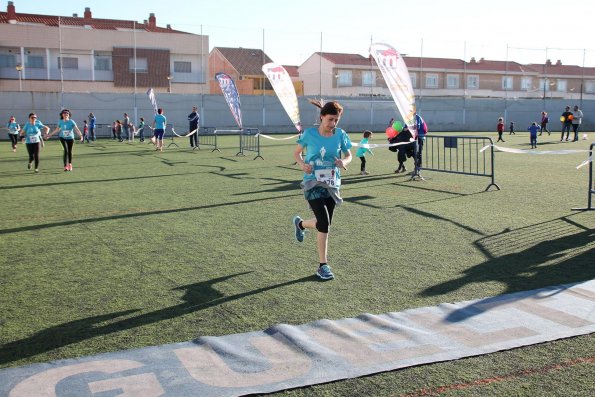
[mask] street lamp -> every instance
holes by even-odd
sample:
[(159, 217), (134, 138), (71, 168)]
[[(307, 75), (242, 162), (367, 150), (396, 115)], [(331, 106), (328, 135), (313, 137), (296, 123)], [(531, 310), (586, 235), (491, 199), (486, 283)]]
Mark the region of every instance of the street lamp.
[(172, 88), (171, 81), (174, 77), (172, 75), (168, 75), (167, 78), (169, 87), (168, 88), (168, 92), (171, 93), (172, 93)]
[(15, 66), (17, 67), (15, 67), (19, 75), (19, 91), (22, 91), (22, 77), (23, 65), (21, 65), (20, 63)]

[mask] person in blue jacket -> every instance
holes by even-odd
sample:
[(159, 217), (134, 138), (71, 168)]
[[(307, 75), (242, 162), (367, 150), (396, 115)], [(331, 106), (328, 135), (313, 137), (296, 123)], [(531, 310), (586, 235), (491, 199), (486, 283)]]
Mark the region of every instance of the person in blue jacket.
[(537, 136), (540, 129), (540, 128), (535, 121), (528, 128), (529, 133), (530, 131), (530, 140), (531, 148), (537, 148)]
[(298, 139), (294, 153), (294, 157), (298, 165), (304, 173), (302, 184), (305, 198), (313, 212), (315, 217), (304, 221), (300, 216), (293, 217), (293, 224), (297, 241), (303, 242), (305, 229), (317, 229), (317, 246), (320, 263), (316, 275), (325, 281), (335, 278), (327, 261), (329, 228), (331, 224), (335, 207), (343, 202), (339, 192), (341, 181), (340, 169), (345, 169), (352, 159), (351, 149), (352, 144), (346, 132), (337, 126), (343, 112), (343, 108), (339, 103), (334, 101), (323, 104), (318, 101), (309, 101), (320, 109), (320, 122), (318, 126), (305, 129)]
[(73, 171), (72, 162), (72, 157), (74, 142), (74, 132), (79, 136), (81, 142), (83, 142), (83, 136), (76, 123), (71, 118), (71, 112), (67, 109), (63, 109), (60, 113), (60, 120), (54, 130), (46, 136), (46, 140), (48, 139), (57, 132), (59, 132), (59, 139), (64, 150), (63, 155), (64, 171)]
[(426, 139), (427, 131), (428, 133), (427, 125), (423, 118), (419, 114), (415, 114), (415, 121), (417, 132), (417, 157), (415, 163), (416, 168), (420, 169), (422, 165), (422, 161), (423, 147)]
[(29, 113), (28, 123), (27, 121), (20, 131), (20, 135), (25, 138), (25, 142), (29, 157), (28, 164), (28, 169), (31, 169), (33, 161), (35, 166), (35, 172), (39, 173), (39, 157), (40, 147), (42, 140), (42, 135), (41, 131), (43, 130), (46, 135), (49, 131), (49, 127), (45, 126), (37, 117), (35, 113)]
[(95, 128), (96, 130), (96, 118), (92, 112), (91, 112), (88, 117), (89, 121), (88, 127), (89, 129), (90, 140), (93, 141), (97, 140), (96, 139)]

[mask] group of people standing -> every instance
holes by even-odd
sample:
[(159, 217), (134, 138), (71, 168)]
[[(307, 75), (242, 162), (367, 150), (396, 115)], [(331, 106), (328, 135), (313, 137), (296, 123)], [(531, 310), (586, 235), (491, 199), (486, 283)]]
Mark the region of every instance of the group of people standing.
[[(573, 133), (574, 135), (572, 141), (574, 142), (579, 140), (579, 132), (583, 117), (583, 113), (581, 109), (579, 109), (578, 105), (574, 105), (573, 111), (574, 112), (570, 111), (570, 106), (566, 106), (565, 111), (561, 114), (560, 120), (562, 123), (562, 130), (561, 137), (560, 141), (569, 141), (570, 128), (572, 127)], [(564, 134), (566, 131), (566, 136), (564, 139)]]
[[(572, 112), (570, 110), (570, 106), (566, 106), (565, 109), (560, 118), (562, 124), (561, 141), (569, 141), (569, 136), (571, 127), (574, 134), (572, 141), (573, 142), (579, 141), (579, 133), (582, 122), (583, 113), (579, 106), (575, 105)], [(530, 133), (530, 140), (531, 148), (537, 148), (537, 136), (541, 136), (546, 131), (550, 136), (551, 134), (548, 128), (549, 118), (548, 113), (542, 110), (540, 122), (533, 122), (527, 129)], [(497, 128), (498, 137), (497, 142), (505, 142), (502, 137), (504, 129), (504, 121), (502, 116), (498, 120), (496, 130)], [(514, 122), (511, 121), (510, 134), (514, 134)]]

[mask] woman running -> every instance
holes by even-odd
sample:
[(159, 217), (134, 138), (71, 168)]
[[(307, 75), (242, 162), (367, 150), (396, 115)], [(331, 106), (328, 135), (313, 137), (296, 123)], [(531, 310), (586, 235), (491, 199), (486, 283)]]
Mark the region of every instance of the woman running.
[[(352, 155), (350, 151), (352, 144), (346, 132), (336, 127), (344, 110), (338, 102), (329, 102), (323, 105), (316, 101), (309, 101), (320, 109), (320, 126), (306, 129), (297, 140), (297, 146), (294, 152), (294, 157), (297, 163), (304, 173), (302, 185), (305, 197), (314, 213), (315, 218), (303, 220), (298, 216), (293, 217), (293, 225), (295, 229), (295, 236), (298, 242), (303, 242), (305, 229), (317, 229), (317, 245), (320, 263), (316, 275), (325, 281), (335, 278), (327, 262), (328, 240), (329, 228), (331, 224), (335, 206), (342, 202), (339, 192), (341, 178), (339, 169), (345, 169), (352, 159)], [(306, 153), (305, 160), (303, 153), (305, 149)], [(345, 157), (341, 158), (343, 153)]]
[(28, 164), (28, 169), (31, 169), (33, 161), (35, 166), (35, 172), (39, 173), (39, 157), (40, 145), (42, 141), (42, 135), (41, 130), (43, 129), (46, 135), (49, 131), (49, 127), (45, 126), (42, 122), (38, 120), (35, 113), (29, 113), (28, 123), (27, 121), (20, 131), (20, 135), (24, 137), (29, 157)]
[(20, 126), (16, 121), (15, 116), (11, 116), (8, 123), (7, 122), (8, 135), (10, 139), (12, 147), (13, 152), (16, 152), (17, 145), (18, 139), (18, 134), (21, 127)]
[(61, 119), (58, 123), (57, 127), (49, 134), (45, 137), (48, 139), (57, 132), (59, 131), (59, 138), (64, 150), (63, 159), (64, 167), (64, 171), (72, 171), (72, 153), (74, 142), (74, 135), (73, 131), (77, 133), (82, 143), (83, 141), (83, 135), (74, 121), (70, 119), (71, 114), (68, 109), (63, 109), (60, 114)]

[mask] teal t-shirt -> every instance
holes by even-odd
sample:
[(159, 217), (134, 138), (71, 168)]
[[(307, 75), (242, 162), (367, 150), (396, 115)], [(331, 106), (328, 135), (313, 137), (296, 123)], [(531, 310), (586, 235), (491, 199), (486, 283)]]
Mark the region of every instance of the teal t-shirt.
[(8, 128), (10, 134), (17, 134), (19, 129), (20, 129), (20, 125), (18, 123), (14, 122), (10, 122), (7, 124), (7, 128)]
[(59, 137), (60, 137), (67, 140), (73, 140), (74, 138), (74, 129), (77, 125), (74, 121), (70, 119), (71, 120), (60, 120), (58, 123), (58, 127), (60, 128)]
[(155, 129), (161, 129), (165, 130), (166, 124), (166, 120), (167, 120), (165, 116), (161, 114), (157, 114), (154, 119), (155, 123)]
[(28, 122), (23, 126), (23, 130), (25, 133), (25, 143), (39, 143), (41, 140), (41, 129), (45, 127), (42, 122), (37, 119), (33, 125)]
[(335, 164), (335, 160), (341, 158), (341, 153), (347, 153), (352, 146), (352, 144), (346, 132), (340, 128), (336, 128), (334, 135), (327, 137), (321, 136), (317, 128), (312, 127), (305, 130), (298, 139), (297, 143), (307, 150), (304, 159), (305, 163), (313, 165), (313, 172), (309, 174), (304, 173), (303, 181), (314, 180), (325, 183), (331, 187), (336, 188), (340, 187), (340, 171)]
[[(370, 152), (371, 154), (371, 150), (360, 146), (357, 150), (356, 155), (356, 157), (365, 157), (366, 153)], [(360, 145), (367, 144), (368, 144), (369, 140), (369, 138), (363, 138), (359, 143)]]

